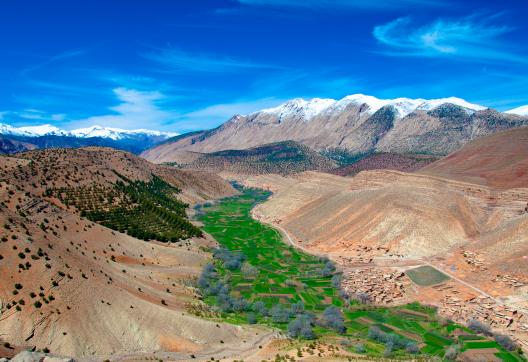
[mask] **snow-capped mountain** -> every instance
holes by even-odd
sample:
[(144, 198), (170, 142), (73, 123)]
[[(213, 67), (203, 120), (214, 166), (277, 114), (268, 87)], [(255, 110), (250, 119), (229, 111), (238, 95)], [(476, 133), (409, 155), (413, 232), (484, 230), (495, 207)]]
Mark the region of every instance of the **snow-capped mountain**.
[(526, 106), (522, 106), (506, 111), (505, 113), (517, 115), (522, 116), (528, 116), (528, 105), (524, 105)]
[(99, 126), (95, 126), (67, 131), (48, 124), (36, 126), (15, 127), (5, 124), (0, 124), (0, 134), (9, 135), (30, 137), (51, 136), (62, 136), (84, 138), (98, 137), (116, 140), (142, 135), (147, 136), (153, 136), (169, 138), (179, 134), (172, 132), (166, 132), (144, 129), (129, 130)]
[(420, 98), (416, 99), (407, 98), (385, 99), (380, 99), (372, 96), (361, 94), (353, 94), (345, 97), (339, 100), (315, 98), (308, 100), (298, 98), (291, 100), (276, 107), (262, 110), (255, 113), (274, 114), (280, 119), (292, 117), (301, 117), (306, 120), (309, 120), (320, 114), (332, 114), (338, 112), (342, 112), (349, 104), (361, 105), (366, 104), (368, 107), (368, 111), (371, 115), (385, 106), (391, 105), (396, 109), (400, 119), (417, 110), (429, 111), (444, 104), (454, 104), (465, 108), (470, 115), (473, 112), (486, 109), (486, 107), (470, 103), (463, 99), (455, 97), (442, 98), (429, 100)]
[(187, 152), (208, 153), (226, 150), (243, 150), (276, 142), (295, 141), (327, 155), (336, 155), (339, 159), (343, 154), (354, 155), (381, 152), (412, 154), (445, 155), (452, 152), (473, 139), (504, 130), (528, 125), (528, 117), (520, 117), (504, 113), (454, 97), (434, 99), (409, 98), (382, 99), (362, 94), (353, 94), (338, 100), (321, 98), (307, 99), (293, 99), (273, 108), (264, 109), (244, 116), (235, 116), (214, 130), (189, 133), (163, 143), (143, 152), (142, 157), (157, 162), (171, 162), (186, 163), (185, 159), (178, 158)]
[(139, 153), (146, 149), (177, 135), (177, 133), (170, 132), (166, 132), (144, 129), (129, 130), (99, 126), (70, 130), (64, 130), (48, 124), (36, 126), (18, 127), (0, 123), (0, 153), (10, 153), (39, 148), (60, 147), (77, 147), (94, 146), (111, 147), (128, 151), (135, 153)]

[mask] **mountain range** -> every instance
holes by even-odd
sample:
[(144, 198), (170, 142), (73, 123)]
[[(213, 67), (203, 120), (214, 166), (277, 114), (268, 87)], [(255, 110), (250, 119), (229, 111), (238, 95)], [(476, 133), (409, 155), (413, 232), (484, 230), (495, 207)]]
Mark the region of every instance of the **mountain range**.
[(169, 138), (177, 135), (177, 133), (156, 131), (144, 129), (128, 130), (98, 126), (69, 130), (64, 130), (48, 124), (36, 126), (20, 127), (15, 127), (5, 124), (0, 124), (0, 153), (8, 154), (41, 148), (60, 147), (69, 147), (102, 146), (111, 147), (128, 151), (135, 153), (139, 153), (145, 149), (153, 146)]
[(310, 100), (294, 99), (273, 108), (266, 109), (247, 115), (236, 115), (215, 129), (180, 135), (143, 152), (142, 156), (153, 162), (182, 162), (182, 158), (187, 158), (190, 152), (209, 153), (227, 150), (239, 150), (262, 146), (266, 144), (291, 140), (328, 155), (335, 153), (361, 154), (383, 152), (406, 154), (427, 154), (441, 156), (459, 149), (469, 141), (502, 130), (528, 125), (528, 117), (524, 116), (521, 108), (505, 112), (501, 112), (454, 97), (430, 100), (405, 98), (389, 99), (381, 99), (361, 94), (354, 94), (338, 100), (314, 98)]

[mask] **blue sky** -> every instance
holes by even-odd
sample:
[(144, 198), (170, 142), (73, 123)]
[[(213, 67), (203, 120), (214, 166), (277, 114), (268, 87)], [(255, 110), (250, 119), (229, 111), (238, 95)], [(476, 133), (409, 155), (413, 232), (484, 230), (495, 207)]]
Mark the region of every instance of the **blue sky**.
[(18, 126), (48, 123), (68, 129), (99, 124), (112, 127), (161, 129), (180, 132), (214, 127), (236, 113), (247, 113), (275, 105), (293, 97), (320, 97), (339, 98), (348, 94), (363, 93), (385, 98), (404, 97), (428, 98), (454, 96), (501, 110), (528, 104), (528, 32), (526, 21), (528, 6), (525, 1), (497, 0), (242, 0), (192, 1), (148, 0), (32, 1), (19, 0), (2, 3), (0, 14), (0, 122)]

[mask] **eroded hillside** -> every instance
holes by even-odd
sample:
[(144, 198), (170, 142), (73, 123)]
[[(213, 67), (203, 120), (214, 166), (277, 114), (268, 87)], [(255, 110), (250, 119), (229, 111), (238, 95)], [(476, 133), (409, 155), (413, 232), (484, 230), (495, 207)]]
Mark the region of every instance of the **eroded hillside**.
[[(204, 357), (220, 353), (240, 355), (267, 336), (266, 332), (210, 322), (188, 314), (189, 306), (200, 301), (192, 283), (210, 257), (202, 248), (212, 245), (212, 241), (201, 237), (165, 243), (154, 240), (147, 242), (92, 222), (81, 216), (82, 210), (73, 204), (62, 202), (50, 190), (73, 187), (110, 188), (125, 177), (130, 182), (150, 182), (154, 176), (182, 192), (180, 197), (189, 202), (230, 195), (235, 192), (228, 183), (211, 174), (187, 172), (152, 165), (127, 153), (106, 149), (93, 149), (36, 151), (13, 157), (0, 157), (0, 220), (1, 224), (0, 261), (0, 320), (1, 338), (14, 346), (34, 346), (64, 355), (91, 357), (145, 356), (156, 351), (170, 352), (174, 358), (191, 358), (191, 354)], [(103, 202), (105, 198), (91, 197), (90, 202)]]

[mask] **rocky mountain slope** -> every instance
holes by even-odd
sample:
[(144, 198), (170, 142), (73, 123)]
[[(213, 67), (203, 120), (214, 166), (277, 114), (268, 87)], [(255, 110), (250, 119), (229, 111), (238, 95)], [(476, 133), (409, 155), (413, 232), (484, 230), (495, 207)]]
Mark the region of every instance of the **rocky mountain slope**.
[(34, 126), (26, 127), (14, 127), (4, 124), (0, 124), (0, 154), (10, 154), (23, 151), (44, 148), (57, 148), (64, 147), (75, 148), (91, 146), (110, 147), (135, 153), (139, 153), (144, 150), (168, 139), (176, 135), (175, 133), (155, 131), (142, 129), (136, 130), (125, 130), (121, 129), (96, 126), (68, 131), (49, 125)]
[[(266, 334), (260, 330), (206, 321), (188, 312), (190, 306), (199, 303), (192, 283), (210, 257), (202, 248), (213, 245), (209, 239), (194, 238), (168, 243), (155, 240), (168, 227), (185, 229), (185, 216), (180, 213), (181, 201), (190, 202), (231, 195), (236, 191), (219, 177), (203, 172), (182, 171), (169, 167), (153, 165), (128, 153), (107, 149), (76, 149), (38, 150), (11, 157), (0, 157), (0, 275), (0, 340), (15, 348), (35, 346), (58, 354), (100, 360), (113, 356), (117, 358), (143, 358), (149, 353), (160, 350), (173, 353), (172, 358), (191, 359), (191, 354), (204, 359), (220, 353), (236, 357), (265, 338)], [(129, 220), (136, 208), (144, 207), (136, 224), (103, 226), (104, 220), (91, 221), (81, 215), (89, 212), (94, 203), (103, 214), (120, 208), (121, 220)], [(138, 226), (156, 216), (151, 225), (154, 229), (149, 242), (131, 236), (133, 227)]]
[(316, 151), (343, 150), (353, 154), (374, 152), (417, 153), (445, 155), (458, 149), (470, 140), (502, 130), (528, 125), (528, 118), (517, 115), (502, 113), (477, 105), (472, 104), (458, 98), (450, 98), (431, 100), (402, 98), (391, 100), (383, 100), (363, 95), (352, 95), (337, 101), (325, 99), (313, 99), (309, 101), (297, 99), (285, 103), (275, 108), (267, 109), (245, 116), (237, 115), (216, 129), (184, 135), (143, 152), (141, 156), (156, 163), (167, 162), (177, 162), (189, 152), (208, 153), (231, 149), (244, 149), (261, 146), (266, 143), (292, 140), (308, 146)]
[(226, 173), (245, 174), (249, 175), (274, 173), (283, 175), (310, 170), (328, 171), (336, 167), (336, 163), (329, 158), (325, 157), (305, 146), (293, 141), (286, 141), (266, 145), (245, 150), (228, 150), (215, 152), (207, 154), (201, 154), (195, 159), (188, 163), (181, 165), (185, 168), (197, 170), (202, 170), (211, 171), (217, 173)]

